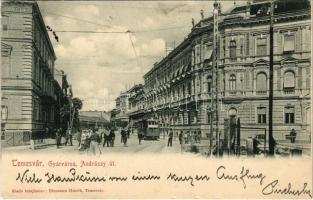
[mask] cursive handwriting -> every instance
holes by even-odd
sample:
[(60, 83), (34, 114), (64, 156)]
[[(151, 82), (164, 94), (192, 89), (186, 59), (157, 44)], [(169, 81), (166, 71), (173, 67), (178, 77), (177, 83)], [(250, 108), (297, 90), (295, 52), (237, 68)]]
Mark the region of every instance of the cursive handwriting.
[(173, 180), (179, 182), (187, 182), (189, 181), (191, 186), (194, 186), (193, 182), (195, 181), (193, 180), (200, 181), (209, 181), (210, 179), (211, 178), (207, 175), (202, 176), (196, 175), (195, 177), (191, 176), (178, 176), (174, 173), (170, 173), (167, 178), (167, 180)]
[(307, 189), (307, 183), (304, 183), (302, 189), (293, 189), (291, 183), (288, 183), (288, 187), (278, 188), (279, 182), (278, 180), (275, 180), (271, 182), (263, 188), (262, 193), (263, 195), (280, 194), (290, 195), (294, 196), (307, 195), (311, 198), (312, 198), (312, 195), (310, 189)]
[(71, 174), (67, 177), (63, 177), (55, 175), (49, 172), (48, 172), (44, 175), (48, 178), (47, 181), (48, 183), (55, 182), (77, 182), (75, 181), (82, 182), (105, 182), (106, 180), (106, 178), (104, 177), (92, 176), (91, 177), (90, 172), (86, 171), (85, 174), (77, 174), (76, 170), (75, 168), (71, 168), (69, 171), (69, 174)]
[(17, 177), (16, 180), (17, 181), (21, 181), (19, 182), (24, 183), (24, 181), (27, 183), (39, 183), (43, 180), (41, 178), (37, 178), (35, 173), (34, 173), (31, 175), (29, 175), (29, 169), (27, 169), (22, 173), (19, 172)]
[[(141, 181), (154, 180), (158, 180), (162, 177), (158, 176), (157, 176), (149, 174), (150, 175), (134, 175), (132, 176), (132, 180)], [(136, 172), (139, 174), (140, 174), (140, 172)]]
[(251, 174), (249, 169), (245, 169), (245, 167), (242, 167), (241, 172), (237, 174), (231, 174), (226, 173), (226, 167), (222, 165), (218, 167), (216, 171), (216, 175), (219, 180), (237, 181), (241, 181), (243, 185), (243, 188), (246, 189), (246, 179), (259, 179), (259, 184), (262, 185), (263, 181), (264, 180), (266, 176), (261, 173)]
[[(33, 183), (37, 184), (42, 182), (44, 180), (48, 183), (59, 183), (66, 182), (64, 183), (77, 182), (93, 182), (97, 183), (102, 182), (133, 182), (160, 181), (163, 177), (156, 174), (142, 174), (138, 171), (136, 174), (132, 174), (129, 176), (110, 176), (106, 177), (102, 176), (97, 176), (90, 173), (92, 172), (86, 171), (83, 173), (79, 172), (76, 168), (71, 168), (65, 176), (58, 175), (51, 172), (46, 172), (43, 178), (39, 176), (34, 172), (32, 172), (28, 169), (22, 172), (18, 173), (15, 180), (20, 183), (29, 184)], [(285, 195), (300, 196), (306, 195), (312, 198), (312, 194), (309, 188), (308, 183), (304, 182), (302, 187), (297, 189), (290, 183), (284, 187), (279, 184), (279, 180), (266, 180), (266, 184), (264, 184), (266, 176), (263, 173), (257, 172), (252, 173), (249, 169), (243, 166), (241, 168), (237, 173), (232, 172), (223, 165), (217, 166), (216, 173), (217, 180), (231, 182), (235, 182), (241, 184), (245, 190), (247, 187), (247, 181), (253, 180), (257, 182), (260, 186), (261, 192), (264, 195), (274, 195), (272, 194)], [(210, 181), (210, 175), (184, 175), (178, 175), (174, 172), (170, 172), (166, 177), (165, 181), (169, 182), (186, 183), (191, 186), (195, 186), (195, 182), (200, 181), (206, 182)]]

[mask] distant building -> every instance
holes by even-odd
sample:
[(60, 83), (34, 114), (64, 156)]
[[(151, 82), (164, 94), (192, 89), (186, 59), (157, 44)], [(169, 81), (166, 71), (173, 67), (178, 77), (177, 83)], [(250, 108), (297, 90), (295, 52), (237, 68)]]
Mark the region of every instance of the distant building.
[(130, 95), (127, 90), (126, 92), (122, 92), (116, 99), (116, 107), (111, 113), (111, 121), (116, 125), (114, 126), (122, 127), (126, 126), (129, 122), (128, 112), (129, 110), (129, 97)]
[(42, 138), (48, 128), (51, 130), (54, 126), (54, 112), (56, 100), (54, 93), (54, 64), (56, 57), (38, 5), (35, 1), (3, 1), (1, 11), (2, 18), (1, 51), (1, 93), (3, 98), (2, 105), (8, 109), (8, 119), (1, 137), (3, 145), (16, 145), (28, 143), (31, 134), (33, 138)]
[(108, 112), (104, 111), (100, 111), (94, 110), (95, 111), (89, 110), (91, 111), (80, 111), (80, 115), (84, 116), (97, 117), (103, 118), (108, 121), (110, 121), (111, 114)]
[(141, 84), (137, 84), (139, 85), (134, 85), (129, 91), (128, 89), (129, 96), (128, 100), (129, 104), (129, 107), (127, 115), (129, 116), (129, 120), (132, 127), (136, 122), (142, 120), (143, 116), (144, 116), (142, 112), (144, 110), (145, 106), (145, 105), (144, 86)]
[(80, 111), (79, 117), (80, 119), (80, 124), (82, 129), (93, 128), (98, 127), (105, 127), (109, 125), (110, 119), (110, 113), (103, 111)]

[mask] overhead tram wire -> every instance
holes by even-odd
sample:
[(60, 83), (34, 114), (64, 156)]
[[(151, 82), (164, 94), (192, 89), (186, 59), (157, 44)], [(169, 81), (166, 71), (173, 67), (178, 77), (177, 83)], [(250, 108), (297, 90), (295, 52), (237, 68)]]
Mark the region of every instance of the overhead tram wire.
[(143, 63), (139, 62), (139, 59), (136, 51), (135, 46), (131, 37), (131, 33), (132, 33), (129, 29), (127, 32), (132, 46), (136, 59), (138, 67), (140, 68), (140, 73), (142, 73), (142, 64)]
[(72, 30), (57, 30), (54, 32), (63, 33), (84, 33), (99, 34), (126, 34), (129, 32), (125, 31), (88, 31)]
[(44, 12), (48, 14), (57, 16), (73, 20), (87, 23), (91, 24), (105, 27), (109, 28), (118, 29), (115, 27), (110, 25), (97, 23), (92, 21), (82, 19), (66, 15), (63, 15), (58, 13), (48, 12)]
[[(45, 12), (45, 13), (61, 17), (66, 18), (73, 20), (87, 23), (91, 24), (105, 27), (110, 28), (116, 29), (118, 28), (111, 25), (103, 24), (102, 24), (91, 21), (78, 18), (70, 16), (64, 15), (57, 13), (49, 12)], [(176, 29), (181, 29), (189, 27), (188, 25), (182, 25), (180, 26), (166, 27), (158, 29), (144, 30), (140, 30), (130, 31), (133, 33), (144, 33), (162, 31)], [(103, 31), (86, 31), (70, 30), (63, 30), (61, 31), (54, 31), (57, 32), (64, 32), (89, 33), (127, 33), (128, 30), (124, 31), (126, 32), (120, 31), (113, 31), (109, 32)]]

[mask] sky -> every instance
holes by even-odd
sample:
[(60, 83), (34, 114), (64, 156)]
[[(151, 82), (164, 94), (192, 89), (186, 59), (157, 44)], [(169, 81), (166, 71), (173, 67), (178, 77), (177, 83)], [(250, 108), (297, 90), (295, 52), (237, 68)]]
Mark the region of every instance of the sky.
[[(59, 38), (58, 43), (54, 38), (51, 31), (49, 33), (57, 58), (54, 66), (59, 70), (64, 70), (73, 89), (74, 96), (83, 100), (83, 110), (94, 110), (111, 111), (115, 106), (115, 99), (122, 92), (130, 88), (135, 84), (143, 83), (143, 75), (152, 68), (154, 63), (161, 61), (166, 55), (166, 49), (171, 50), (180, 43), (190, 32), (192, 25), (191, 21), (193, 17), (196, 23), (201, 19), (200, 10), (204, 9), (204, 17), (211, 17), (213, 9), (213, 1), (37, 1), (46, 25), (50, 26)], [(222, 1), (222, 10), (224, 11), (234, 6), (234, 1)], [(236, 1), (237, 5), (245, 2)], [(90, 33), (92, 32), (103, 32), (101, 33)], [(127, 33), (128, 29), (132, 33)]]

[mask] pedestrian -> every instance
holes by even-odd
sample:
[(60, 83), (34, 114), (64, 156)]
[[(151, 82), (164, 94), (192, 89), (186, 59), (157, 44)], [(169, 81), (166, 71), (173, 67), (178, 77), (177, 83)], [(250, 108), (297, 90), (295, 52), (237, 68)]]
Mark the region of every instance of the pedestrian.
[(124, 146), (127, 146), (127, 133), (125, 129), (122, 129), (121, 131), (121, 135)]
[(100, 154), (101, 152), (99, 146), (100, 142), (101, 144), (101, 139), (99, 135), (96, 131), (95, 129), (94, 129), (91, 134), (90, 139), (90, 149), (93, 155), (97, 155), (96, 154), (98, 150)]
[(182, 143), (183, 135), (183, 131), (180, 132), (178, 138), (179, 136), (179, 141), (181, 145)]
[(188, 138), (187, 132), (185, 132), (184, 135), (184, 143), (187, 144), (188, 140), (187, 142)]
[(140, 132), (138, 132), (138, 135), (139, 145), (141, 145), (141, 141), (143, 137), (143, 134)]
[(86, 144), (89, 142), (88, 137), (88, 130), (83, 130), (81, 136), (81, 143), (79, 149), (80, 150), (85, 150), (85, 149), (90, 147), (88, 145), (90, 144)]
[(68, 140), (70, 141), (70, 145), (73, 146), (72, 141), (72, 133), (71, 129), (68, 129), (66, 133), (66, 139), (65, 146), (67, 146)]
[(110, 145), (110, 141), (109, 134), (107, 129), (105, 129), (103, 133), (103, 147), (105, 147), (105, 144), (108, 148)]
[(198, 134), (198, 143), (201, 143), (201, 131), (199, 129)]
[(61, 132), (61, 128), (60, 128), (56, 130), (56, 144), (57, 148), (59, 148), (61, 144), (61, 136), (62, 136)]
[(168, 147), (171, 146), (172, 147), (173, 133), (173, 131), (172, 128), (169, 134), (168, 143)]
[(120, 129), (121, 139), (121, 143), (123, 143), (123, 138), (122, 131), (123, 133), (123, 128)]
[(297, 134), (295, 130), (296, 129), (292, 129), (290, 133), (290, 137), (291, 143), (295, 143), (295, 139)]
[(191, 131), (188, 131), (187, 138), (187, 143), (191, 143)]
[(80, 150), (81, 142), (82, 134), (82, 130), (79, 129), (77, 135), (78, 146)]
[(127, 130), (127, 138), (129, 139), (131, 131), (130, 126)]
[(109, 134), (109, 138), (108, 139), (110, 143), (110, 146), (113, 147), (114, 147), (115, 135), (114, 129), (112, 128)]

